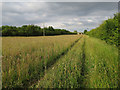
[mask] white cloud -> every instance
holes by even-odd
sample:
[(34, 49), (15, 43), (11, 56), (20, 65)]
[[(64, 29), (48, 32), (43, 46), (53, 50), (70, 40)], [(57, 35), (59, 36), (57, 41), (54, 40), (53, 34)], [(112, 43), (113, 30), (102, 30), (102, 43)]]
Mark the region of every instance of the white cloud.
[(78, 21), (78, 18), (75, 18), (72, 20), (77, 21)]
[(79, 22), (78, 24), (81, 25), (83, 23)]
[(93, 22), (93, 20), (86, 20), (89, 22)]

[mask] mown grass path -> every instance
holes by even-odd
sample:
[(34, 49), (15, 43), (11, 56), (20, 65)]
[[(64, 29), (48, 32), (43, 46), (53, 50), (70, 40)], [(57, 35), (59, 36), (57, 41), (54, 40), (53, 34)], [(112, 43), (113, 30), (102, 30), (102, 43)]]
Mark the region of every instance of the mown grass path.
[(105, 42), (98, 39), (92, 38), (87, 36), (83, 36), (70, 50), (57, 60), (57, 62), (51, 67), (47, 70), (46, 69), (46, 73), (43, 78), (38, 81), (35, 85), (34, 85), (30, 87), (39, 88), (78, 88), (80, 87), (85, 88), (83, 87), (90, 88), (115, 88), (119, 86), (118, 83), (118, 51), (116, 47), (108, 45)]
[(86, 37), (86, 42), (85, 49), (86, 61), (85, 59), (86, 63), (87, 71), (88, 75), (86, 77), (86, 83), (87, 81), (86, 85), (87, 87), (98, 88), (115, 88), (119, 86), (118, 83), (119, 80), (118, 75), (118, 48), (107, 44), (105, 42), (95, 38), (93, 38), (86, 36), (85, 39)]

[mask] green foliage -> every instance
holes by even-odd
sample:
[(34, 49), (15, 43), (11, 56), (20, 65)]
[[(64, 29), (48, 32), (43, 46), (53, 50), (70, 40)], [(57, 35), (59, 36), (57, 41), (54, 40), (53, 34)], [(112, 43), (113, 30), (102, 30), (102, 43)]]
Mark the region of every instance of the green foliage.
[(77, 34), (77, 30), (73, 30), (75, 31), (73, 32)]
[(91, 36), (98, 38), (102, 39), (100, 40), (105, 40), (107, 43), (116, 45), (117, 47), (118, 45), (118, 32), (119, 28), (118, 25), (119, 27), (118, 20), (120, 16), (120, 13), (117, 14), (116, 15), (115, 13), (114, 18), (110, 18), (110, 19), (104, 21), (100, 26), (96, 28), (91, 30), (92, 31), (87, 32), (88, 35)]
[(84, 34), (88, 33), (87, 32), (87, 30), (84, 30)]
[[(5, 25), (7, 26), (2, 26), (2, 36), (43, 36), (43, 34), (48, 35), (56, 35), (69, 34), (73, 34), (71, 32), (64, 29), (55, 29), (51, 26), (47, 27), (49, 28), (46, 27), (42, 28), (38, 26), (32, 25), (23, 25), (22, 27), (10, 26)], [(1, 31), (1, 26), (0, 28), (0, 33)]]

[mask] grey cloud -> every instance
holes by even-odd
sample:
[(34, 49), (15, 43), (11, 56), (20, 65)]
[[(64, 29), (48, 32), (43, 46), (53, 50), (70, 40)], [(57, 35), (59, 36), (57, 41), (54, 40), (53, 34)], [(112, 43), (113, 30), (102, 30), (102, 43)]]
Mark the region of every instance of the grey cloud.
[(118, 2), (120, 0), (83, 0), (85, 1), (81, 0), (3, 0), (5, 1), (0, 0), (0, 2)]
[[(55, 2), (53, 3), (49, 2), (34, 3), (36, 2), (32, 3), (3, 3), (2, 11), (3, 13), (2, 24), (5, 25), (15, 25), (20, 26), (24, 24), (34, 24), (41, 25), (42, 23), (46, 23), (48, 26), (49, 24), (54, 26), (57, 28), (64, 28), (72, 30), (76, 29), (85, 28), (91, 28), (95, 27), (99, 24), (104, 20), (108, 18), (113, 16), (113, 14), (117, 12), (117, 2), (105, 2), (107, 3), (99, 2), (85, 2), (87, 3), (79, 2)], [(57, 25), (58, 24), (60, 25)]]

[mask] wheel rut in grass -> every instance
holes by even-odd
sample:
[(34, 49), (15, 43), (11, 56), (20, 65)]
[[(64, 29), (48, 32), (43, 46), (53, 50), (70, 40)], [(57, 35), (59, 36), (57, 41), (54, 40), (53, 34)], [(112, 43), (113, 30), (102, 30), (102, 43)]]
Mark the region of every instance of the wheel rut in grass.
[(46, 66), (46, 70), (47, 69), (53, 65), (55, 63), (56, 63), (57, 60), (68, 53), (69, 49), (70, 51), (71, 49), (82, 37), (81, 37), (75, 41), (72, 45), (59, 55), (52, 60), (55, 61), (50, 63)]
[(86, 58), (85, 51), (85, 37), (84, 40), (82, 47), (82, 57), (81, 62), (82, 62), (80, 75), (82, 75), (78, 78), (78, 82), (80, 86), (81, 87), (83, 87), (81, 88), (85, 87), (85, 82), (84, 81), (86, 72), (85, 59)]
[[(43, 68), (45, 68), (44, 72), (44, 76), (46, 73), (45, 73), (50, 67), (54, 67), (53, 66), (57, 61), (58, 60), (62, 57), (66, 55), (72, 48), (73, 46), (74, 48), (74, 45), (83, 37), (81, 36), (80, 38), (75, 41), (72, 45), (59, 55), (52, 60), (55, 61), (48, 64), (46, 64), (48, 65)], [(29, 88), (29, 86), (32, 87), (30, 86), (34, 87), (34, 85), (38, 82), (38, 78), (37, 80), (35, 80), (28, 85)], [(45, 76), (41, 77), (40, 76), (39, 80), (43, 78)]]
[(81, 71), (81, 75), (84, 76), (85, 72), (84, 73), (85, 69), (85, 56), (86, 58), (85, 53), (85, 39), (83, 44), (82, 51), (82, 66)]

